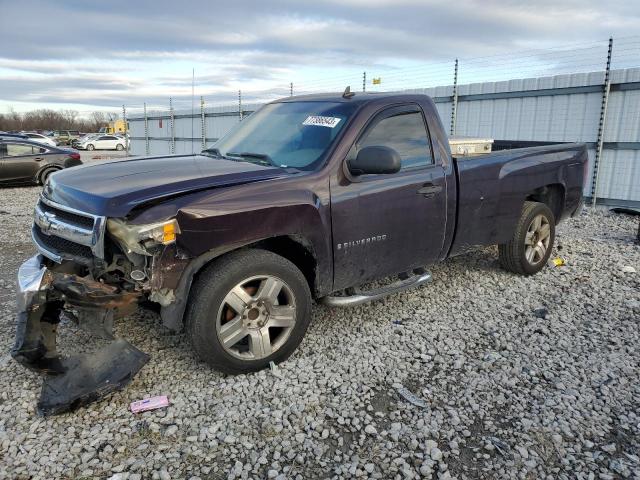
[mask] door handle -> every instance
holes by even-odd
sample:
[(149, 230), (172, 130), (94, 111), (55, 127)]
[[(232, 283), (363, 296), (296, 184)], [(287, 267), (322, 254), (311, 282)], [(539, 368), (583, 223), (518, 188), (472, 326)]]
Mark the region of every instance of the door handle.
[(41, 161), (45, 159), (42, 157), (35, 157), (34, 160), (37, 161)]
[(436, 185), (430, 183), (426, 183), (422, 188), (417, 191), (417, 193), (422, 195), (426, 198), (430, 198), (434, 196), (442, 191), (442, 186)]

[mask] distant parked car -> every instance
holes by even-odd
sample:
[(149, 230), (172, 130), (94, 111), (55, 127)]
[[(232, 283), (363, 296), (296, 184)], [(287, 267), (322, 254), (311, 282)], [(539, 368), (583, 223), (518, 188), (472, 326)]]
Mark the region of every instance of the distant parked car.
[(20, 133), (12, 133), (1, 131), (0, 132), (0, 136), (4, 137), (8, 137), (24, 139), (28, 139), (29, 138), (25, 135)]
[(114, 135), (101, 135), (78, 144), (76, 148), (90, 150), (116, 150), (121, 151), (126, 148), (126, 139), (118, 137)]
[(103, 134), (97, 133), (88, 133), (77, 139), (73, 139), (71, 145), (73, 147), (78, 149), (78, 145), (85, 143), (92, 139), (96, 138), (102, 135)]
[(81, 165), (80, 154), (69, 150), (54, 147), (29, 140), (8, 136), (0, 135), (0, 184), (40, 184), (44, 185), (49, 175), (61, 169)]
[(57, 145), (71, 145), (72, 141), (76, 139), (80, 138), (80, 132), (76, 130), (57, 130), (53, 132), (52, 137)]
[(37, 133), (33, 132), (24, 132), (23, 135), (24, 135), (29, 139), (33, 141), (54, 147), (58, 146), (57, 145), (55, 141), (50, 137)]

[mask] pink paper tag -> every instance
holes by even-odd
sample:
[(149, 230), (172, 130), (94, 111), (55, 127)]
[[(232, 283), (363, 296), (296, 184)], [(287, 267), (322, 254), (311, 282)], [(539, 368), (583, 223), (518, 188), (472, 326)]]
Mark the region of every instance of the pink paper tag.
[(169, 406), (169, 401), (167, 396), (157, 396), (155, 397), (151, 397), (143, 400), (132, 402), (130, 405), (130, 409), (132, 413), (138, 413), (142, 412), (161, 408)]

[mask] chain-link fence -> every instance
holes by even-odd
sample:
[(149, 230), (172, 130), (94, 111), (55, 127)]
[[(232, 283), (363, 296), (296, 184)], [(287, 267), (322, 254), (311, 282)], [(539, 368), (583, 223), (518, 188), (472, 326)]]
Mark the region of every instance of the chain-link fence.
[(640, 207), (640, 67), (640, 36), (504, 54), (431, 63), (401, 68), (378, 67), (350, 74), (328, 75), (321, 79), (295, 79), (282, 85), (262, 90), (236, 90), (227, 97), (168, 97), (165, 105), (150, 104), (123, 106), (123, 116), (128, 117), (131, 153), (135, 155), (176, 154), (194, 153), (213, 143), (247, 115), (264, 103), (287, 96), (323, 92), (342, 92), (347, 85), (354, 91), (378, 92), (404, 91), (428, 94), (434, 99), (443, 122), (452, 135), (479, 136), (503, 140), (554, 142), (586, 142), (589, 148), (590, 171), (584, 195), (603, 203)]

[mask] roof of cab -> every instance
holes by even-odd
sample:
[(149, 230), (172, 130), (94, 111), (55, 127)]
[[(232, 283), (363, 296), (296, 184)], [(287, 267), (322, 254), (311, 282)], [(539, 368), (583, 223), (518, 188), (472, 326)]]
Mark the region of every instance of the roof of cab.
[(307, 101), (308, 102), (335, 102), (346, 103), (348, 102), (360, 104), (378, 100), (414, 100), (419, 97), (423, 98), (427, 96), (423, 94), (413, 94), (393, 92), (351, 92), (351, 96), (347, 97), (340, 93), (326, 93), (303, 95), (287, 97), (276, 100), (270, 103), (281, 103)]

